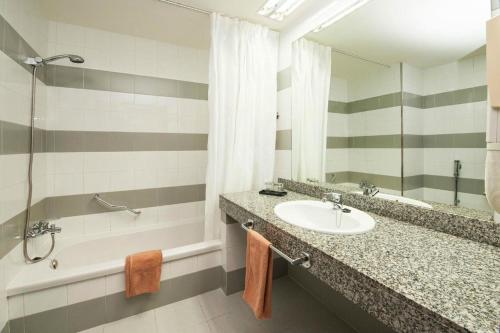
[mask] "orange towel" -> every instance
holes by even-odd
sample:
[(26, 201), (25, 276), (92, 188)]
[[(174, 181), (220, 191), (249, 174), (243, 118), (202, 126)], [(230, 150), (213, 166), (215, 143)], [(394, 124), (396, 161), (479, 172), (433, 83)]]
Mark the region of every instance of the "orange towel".
[(163, 259), (161, 250), (154, 250), (134, 254), (126, 257), (125, 269), (126, 289), (126, 296), (127, 298), (146, 293), (153, 293), (159, 291), (160, 287), (161, 268)]
[(246, 267), (245, 286), (245, 290), (243, 294), (243, 298), (252, 309), (257, 319), (267, 319), (271, 318), (272, 308), (272, 280), (273, 270), (272, 251), (270, 248), (271, 243), (258, 233), (250, 229), (247, 234)]

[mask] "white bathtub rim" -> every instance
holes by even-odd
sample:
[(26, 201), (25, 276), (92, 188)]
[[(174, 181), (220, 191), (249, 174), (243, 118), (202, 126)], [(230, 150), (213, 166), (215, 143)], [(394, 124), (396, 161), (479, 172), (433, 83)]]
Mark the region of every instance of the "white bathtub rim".
[[(5, 294), (9, 297), (64, 285), (83, 281), (115, 274), (124, 271), (124, 258), (116, 260), (64, 270), (54, 270), (49, 267), (50, 261), (45, 261), (46, 266), (45, 269), (34, 266), (24, 267), (7, 285)], [(182, 246), (167, 250), (162, 251), (164, 263), (170, 262), (207, 253), (219, 251), (223, 248), (221, 240), (211, 240)], [(28, 274), (32, 281), (25, 279)], [(36, 280), (33, 280), (33, 276), (37, 276)], [(30, 275), (27, 270), (32, 271)]]

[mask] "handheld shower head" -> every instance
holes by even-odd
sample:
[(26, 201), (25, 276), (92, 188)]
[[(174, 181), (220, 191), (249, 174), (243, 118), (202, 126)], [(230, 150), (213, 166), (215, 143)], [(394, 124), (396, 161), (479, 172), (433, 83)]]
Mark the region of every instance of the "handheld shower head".
[(71, 62), (80, 64), (83, 63), (84, 63), (84, 59), (81, 57), (77, 55), (71, 55), (69, 58)]
[(32, 58), (27, 58), (24, 62), (29, 65), (31, 65), (37, 67), (43, 65), (45, 65), (58, 60), (68, 58), (71, 62), (79, 64), (84, 63), (84, 59), (80, 56), (71, 54), (61, 54), (63, 55), (58, 55), (45, 58), (36, 57)]
[(79, 64), (84, 62), (84, 60), (81, 56), (70, 54), (64, 54), (62, 55), (58, 55), (42, 59), (42, 62), (45, 64), (62, 59), (67, 58), (72, 62), (75, 63), (79, 63)]

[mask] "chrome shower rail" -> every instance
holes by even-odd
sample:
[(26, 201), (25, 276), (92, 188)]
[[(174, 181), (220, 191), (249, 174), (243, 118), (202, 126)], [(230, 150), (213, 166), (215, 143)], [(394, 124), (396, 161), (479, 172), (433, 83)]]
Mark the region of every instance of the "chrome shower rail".
[(125, 210), (132, 213), (136, 215), (140, 215), (141, 213), (141, 211), (129, 208), (130, 207), (117, 205), (112, 204), (101, 198), (99, 194), (98, 193), (94, 195), (94, 199), (98, 202), (97, 203), (103, 207), (107, 208), (111, 210)]
[[(297, 266), (295, 265), (299, 265), (307, 269), (311, 267), (311, 263), (310, 256), (308, 253), (304, 252), (301, 253), (302, 257), (297, 258), (293, 259), (271, 244), (270, 247), (272, 251), (276, 253), (283, 258), (292, 265)], [(254, 221), (250, 219), (245, 223), (241, 224), (242, 229), (246, 231), (252, 230), (254, 227)]]

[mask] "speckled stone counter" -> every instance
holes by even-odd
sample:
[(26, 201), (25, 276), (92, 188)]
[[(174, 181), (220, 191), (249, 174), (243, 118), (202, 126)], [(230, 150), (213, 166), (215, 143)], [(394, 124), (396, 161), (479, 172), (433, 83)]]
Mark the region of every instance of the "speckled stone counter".
[(271, 241), (274, 245), (293, 256), (305, 251), (311, 254), (312, 266), (308, 271), (369, 313), (398, 332), (498, 332), (500, 320), (500, 248), (469, 240), (408, 223), (370, 213), (377, 222), (375, 229), (365, 234), (347, 236), (322, 234), (290, 225), (276, 217), (273, 211), (274, 206), (285, 201), (314, 199), (305, 195), (291, 192), (286, 197), (275, 197), (263, 196), (253, 192), (225, 194), (220, 197), (220, 206), (223, 212), (241, 224), (251, 217), (255, 222), (255, 229)]
[(500, 246), (500, 223), (493, 222), (491, 213), (478, 210), (461, 207), (456, 207), (444, 204), (432, 203), (433, 209), (425, 208), (399, 202), (364, 196), (352, 192), (353, 187), (334, 184), (304, 183), (280, 178), (279, 182), (283, 183), (286, 189), (314, 197), (319, 198), (326, 192), (333, 191), (343, 194), (345, 204), (359, 209), (365, 211), (443, 232), (463, 238), (485, 243), (496, 246)]

